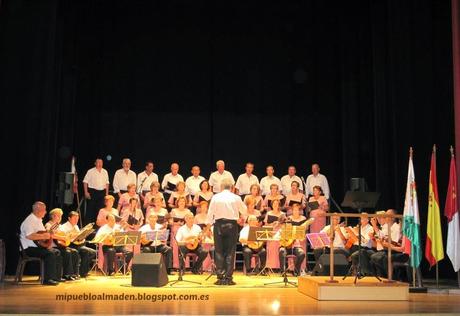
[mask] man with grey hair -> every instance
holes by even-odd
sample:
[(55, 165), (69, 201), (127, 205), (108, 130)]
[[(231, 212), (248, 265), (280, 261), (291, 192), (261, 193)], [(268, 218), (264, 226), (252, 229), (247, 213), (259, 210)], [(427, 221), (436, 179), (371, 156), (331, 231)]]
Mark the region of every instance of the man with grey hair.
[(124, 158), (122, 162), (122, 168), (117, 170), (114, 175), (113, 184), (114, 193), (118, 193), (118, 198), (120, 198), (122, 194), (127, 192), (127, 186), (132, 183), (136, 184), (137, 180), (136, 173), (130, 170), (131, 166), (131, 160), (128, 158)]
[(214, 193), (218, 193), (221, 192), (221, 183), (223, 179), (230, 179), (232, 187), (235, 183), (235, 180), (230, 172), (225, 170), (225, 162), (222, 160), (218, 160), (216, 163), (216, 168), (217, 170), (210, 175), (209, 182), (211, 189)]
[(210, 203), (206, 223), (210, 227), (213, 223), (214, 227), (213, 232), (214, 236), (215, 254), (215, 261), (218, 279), (215, 285), (235, 285), (233, 278), (234, 263), (235, 257), (236, 245), (238, 238), (238, 226), (237, 221), (240, 217), (240, 213), (246, 214), (246, 207), (239, 196), (231, 192), (234, 181), (229, 178), (223, 178), (220, 184), (221, 192), (214, 195)]

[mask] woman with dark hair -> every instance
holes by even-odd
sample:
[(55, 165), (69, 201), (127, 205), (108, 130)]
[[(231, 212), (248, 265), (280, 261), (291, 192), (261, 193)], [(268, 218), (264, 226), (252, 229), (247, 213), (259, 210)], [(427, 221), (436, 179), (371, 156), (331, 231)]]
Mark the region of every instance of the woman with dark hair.
[(308, 201), (308, 206), (310, 210), (309, 217), (315, 218), (314, 222), (310, 226), (310, 233), (319, 233), (324, 227), (326, 223), (326, 219), (325, 215), (329, 209), (329, 206), (327, 200), (324, 196), (322, 190), (321, 186), (313, 186), (313, 196), (310, 197)]

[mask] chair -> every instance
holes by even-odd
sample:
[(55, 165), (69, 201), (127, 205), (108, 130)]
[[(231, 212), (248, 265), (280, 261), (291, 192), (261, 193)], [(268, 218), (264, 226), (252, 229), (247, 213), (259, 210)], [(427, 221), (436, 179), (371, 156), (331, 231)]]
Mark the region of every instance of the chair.
[(45, 267), (44, 259), (38, 257), (34, 257), (28, 256), (21, 244), (20, 239), (20, 235), (16, 234), (19, 247), (20, 251), (19, 254), (18, 263), (15, 276), (15, 283), (17, 284), (22, 281), (22, 279), (25, 267), (27, 263), (32, 262), (38, 262), (40, 265), (40, 271), (39, 280), (42, 285), (44, 281)]
[(126, 275), (127, 271), (126, 255), (122, 252), (117, 252), (115, 255), (115, 261), (114, 259), (115, 269), (115, 273), (121, 272), (123, 275)]
[[(189, 266), (191, 267), (193, 262), (194, 265), (198, 259), (198, 256), (194, 253), (187, 253), (185, 256), (184, 264), (186, 264), (187, 260), (188, 257), (189, 262)], [(185, 267), (184, 268), (185, 270)]]
[(295, 266), (296, 256), (294, 254), (290, 254), (286, 256), (286, 260), (288, 264), (287, 270), (290, 271), (295, 271)]

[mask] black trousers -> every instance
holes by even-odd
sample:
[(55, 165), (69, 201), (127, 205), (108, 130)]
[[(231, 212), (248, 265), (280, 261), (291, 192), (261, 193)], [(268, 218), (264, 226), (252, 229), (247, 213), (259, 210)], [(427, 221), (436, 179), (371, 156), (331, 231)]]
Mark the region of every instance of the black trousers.
[(172, 248), (166, 245), (162, 244), (156, 247), (152, 245), (142, 247), (142, 252), (145, 253), (161, 253), (163, 258), (163, 261), (167, 268), (170, 269), (172, 268), (172, 258), (173, 253), (172, 252)]
[[(279, 249), (279, 258), (280, 266), (282, 273), (286, 269), (287, 263), (286, 257), (288, 254), (292, 254), (296, 256), (295, 263), (295, 273), (300, 274), (301, 268), (302, 263), (306, 256), (306, 255), (304, 251), (301, 247), (293, 247), (289, 248), (281, 247)], [(283, 263), (285, 264), (283, 268)]]
[(86, 277), (91, 267), (92, 260), (96, 257), (96, 250), (90, 248), (83, 245), (79, 246), (75, 245), (71, 245), (72, 248), (77, 250), (80, 256), (80, 258), (79, 273), (81, 277)]
[(219, 219), (215, 221), (214, 228), (215, 261), (218, 280), (225, 279), (232, 280), (236, 248), (236, 244), (238, 239), (238, 225), (236, 220)]
[(258, 268), (264, 268), (266, 264), (267, 253), (265, 248), (264, 247), (258, 248), (260, 249), (255, 250), (245, 245), (243, 248), (244, 266), (245, 264), (246, 273), (250, 272), (251, 270), (251, 263), (252, 255), (256, 253), (259, 257), (260, 265)]
[(34, 257), (38, 257), (44, 259), (45, 269), (44, 274), (44, 281), (55, 280), (59, 281), (61, 279), (62, 271), (62, 258), (58, 249), (52, 248), (47, 249), (42, 247), (29, 247), (24, 250), (28, 256)]
[(372, 269), (370, 261), (370, 257), (376, 252), (376, 250), (369, 248), (365, 247), (361, 247), (361, 254), (360, 254), (358, 246), (354, 246), (350, 249), (351, 255), (351, 259), (353, 266), (357, 267), (359, 262), (360, 263), (361, 269), (361, 273), (362, 273), (366, 275), (373, 275), (374, 273), (373, 269)]
[(104, 207), (104, 198), (106, 194), (106, 190), (97, 190), (90, 188), (88, 190), (91, 196), (91, 199), (87, 200), (87, 206), (85, 215), (84, 220), (85, 224), (92, 223), (90, 222), (95, 222), (96, 220), (97, 215), (100, 209)]
[(105, 256), (106, 254), (107, 263), (107, 267), (108, 273), (110, 273), (114, 272), (114, 265), (115, 257), (116, 253), (124, 253), (125, 257), (125, 261), (126, 265), (128, 265), (133, 255), (133, 253), (129, 251), (126, 250), (125, 247), (121, 246), (115, 246), (103, 245), (103, 252)]
[[(383, 250), (373, 253), (370, 257), (370, 262), (373, 270), (376, 276), (387, 277), (388, 267), (388, 254), (387, 250)], [(396, 252), (392, 252), (391, 257), (392, 262), (404, 262), (408, 260), (408, 255), (404, 253)]]
[(80, 256), (77, 250), (69, 247), (65, 247), (59, 246), (57, 248), (60, 252), (62, 258), (63, 266), (63, 275), (65, 276), (78, 275), (79, 273)]
[[(314, 252), (315, 262), (317, 262), (321, 256), (321, 255), (326, 254), (330, 254), (330, 248), (328, 247), (324, 247), (326, 248), (320, 248), (314, 249)], [(350, 256), (350, 252), (347, 249), (343, 248), (334, 248), (334, 254), (342, 254), (346, 257), (348, 258)]]
[(193, 266), (192, 270), (197, 272), (201, 269), (203, 261), (205, 260), (208, 254), (208, 251), (204, 249), (200, 244), (196, 249), (192, 250), (189, 249), (185, 246), (179, 246), (179, 259), (180, 269), (184, 270), (185, 264), (185, 258), (186, 254), (191, 253), (195, 253), (197, 256), (197, 260), (195, 264)]

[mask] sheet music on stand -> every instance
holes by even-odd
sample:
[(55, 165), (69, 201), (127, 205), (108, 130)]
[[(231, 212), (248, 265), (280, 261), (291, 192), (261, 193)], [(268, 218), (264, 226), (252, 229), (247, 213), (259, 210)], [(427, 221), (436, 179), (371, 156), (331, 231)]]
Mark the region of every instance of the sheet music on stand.
[(275, 237), (276, 232), (273, 231), (273, 227), (271, 226), (265, 226), (261, 227), (253, 226), (255, 227), (250, 227), (248, 235), (248, 241), (270, 241), (277, 240), (273, 237)]
[(141, 232), (139, 231), (130, 231), (126, 232), (116, 232), (113, 234), (114, 240), (113, 246), (122, 246), (135, 245), (139, 243), (140, 241), (141, 236)]
[(86, 239), (89, 235), (95, 231), (93, 228), (89, 229), (80, 231), (79, 235), (78, 235), (70, 241), (73, 243), (74, 242), (80, 242)]
[(306, 231), (307, 228), (304, 226), (300, 226), (292, 225), (292, 223), (287, 223), (281, 228), (280, 235), (280, 240), (284, 240), (285, 241), (290, 240), (292, 239), (301, 241), (305, 239)]
[(306, 236), (309, 242), (313, 249), (323, 248), (327, 246), (330, 246), (331, 242), (331, 241), (327, 233), (309, 233), (311, 234), (306, 234)]
[(159, 242), (163, 242), (168, 240), (169, 234), (169, 229), (165, 229), (167, 230), (160, 230), (150, 231), (145, 233), (146, 239), (153, 242), (154, 243)]

